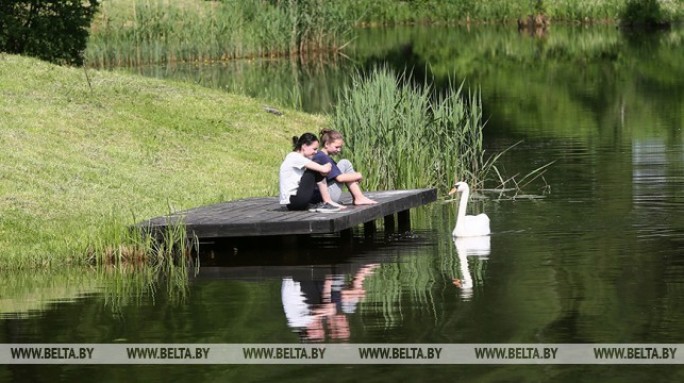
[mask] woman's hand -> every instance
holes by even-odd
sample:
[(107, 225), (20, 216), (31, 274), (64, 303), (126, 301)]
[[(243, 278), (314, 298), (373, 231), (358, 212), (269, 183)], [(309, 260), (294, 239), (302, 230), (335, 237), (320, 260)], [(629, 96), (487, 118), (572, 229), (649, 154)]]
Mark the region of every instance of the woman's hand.
[(323, 175), (327, 175), (332, 169), (332, 165), (331, 163), (327, 163), (323, 165), (321, 165), (323, 169), (321, 172)]

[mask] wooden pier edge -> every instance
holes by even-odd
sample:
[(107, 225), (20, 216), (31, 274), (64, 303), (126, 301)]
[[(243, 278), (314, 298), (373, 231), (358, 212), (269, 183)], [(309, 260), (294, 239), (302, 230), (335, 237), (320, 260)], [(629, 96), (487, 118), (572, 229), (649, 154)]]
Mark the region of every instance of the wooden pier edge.
[(436, 201), (437, 197), (436, 188), (422, 189), (396, 190), (365, 192), (368, 197), (377, 201), (374, 205), (353, 206), (350, 194), (343, 195), (342, 201), (347, 208), (337, 213), (323, 213), (304, 211), (289, 211), (279, 204), (276, 197), (262, 197), (237, 200), (199, 207), (154, 218), (138, 223), (136, 227), (157, 237), (162, 237), (167, 230), (183, 228), (188, 236), (200, 239), (215, 239), (219, 238), (341, 233), (361, 224), (370, 225), (377, 219), (384, 219), (386, 227), (390, 223), (394, 228), (395, 214), (400, 231), (410, 230), (410, 209)]

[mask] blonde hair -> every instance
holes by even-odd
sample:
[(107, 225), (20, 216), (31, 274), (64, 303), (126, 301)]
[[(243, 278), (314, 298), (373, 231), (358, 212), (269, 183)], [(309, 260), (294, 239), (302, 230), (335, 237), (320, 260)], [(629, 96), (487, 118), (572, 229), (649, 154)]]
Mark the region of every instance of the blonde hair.
[(338, 131), (330, 129), (324, 129), (320, 131), (320, 142), (322, 146), (324, 146), (328, 143), (331, 143), (337, 140), (342, 139), (343, 139), (343, 135)]

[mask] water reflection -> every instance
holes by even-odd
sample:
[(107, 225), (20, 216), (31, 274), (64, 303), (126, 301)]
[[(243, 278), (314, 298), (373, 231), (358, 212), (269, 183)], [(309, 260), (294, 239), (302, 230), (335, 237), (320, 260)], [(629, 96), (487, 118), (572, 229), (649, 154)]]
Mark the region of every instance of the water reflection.
[(472, 276), (469, 265), (468, 257), (477, 257), (478, 259), (476, 263), (480, 264), (488, 259), (490, 252), (490, 236), (481, 236), (477, 237), (454, 237), (453, 239), (459, 259), (461, 279), (454, 279), (452, 283), (461, 289), (461, 296), (463, 300), (470, 300), (473, 295), (473, 289), (474, 285)]
[(347, 283), (345, 274), (327, 274), (323, 280), (303, 279), (296, 280), (290, 276), (283, 278), (281, 291), (283, 308), (287, 319), (288, 326), (298, 333), (303, 340), (319, 342), (326, 340), (326, 332), (330, 340), (348, 340), (350, 336), (350, 329), (348, 316), (356, 312), (358, 304), (366, 297), (364, 282), (367, 276), (372, 275), (379, 264), (369, 264), (361, 267), (354, 275), (350, 283)]
[(74, 302), (88, 295), (98, 292), (101, 285), (101, 281), (96, 271), (90, 269), (74, 268), (66, 268), (66, 269), (50, 271), (46, 270), (18, 270), (11, 273), (4, 273), (0, 279), (0, 319), (7, 318), (26, 318), (43, 315), (52, 304), (59, 303)]

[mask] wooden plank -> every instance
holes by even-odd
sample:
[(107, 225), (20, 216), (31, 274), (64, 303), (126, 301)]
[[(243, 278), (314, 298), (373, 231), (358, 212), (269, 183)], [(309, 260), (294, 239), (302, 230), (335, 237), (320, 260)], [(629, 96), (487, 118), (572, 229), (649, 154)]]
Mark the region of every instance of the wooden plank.
[[(436, 189), (414, 189), (370, 192), (365, 193), (368, 197), (378, 201), (378, 204), (361, 206), (347, 205), (347, 209), (334, 213), (314, 213), (306, 211), (288, 211), (279, 204), (276, 197), (258, 197), (226, 202), (200, 207), (148, 220), (137, 224), (139, 228), (155, 233), (160, 233), (175, 225), (183, 223), (187, 232), (200, 238), (219, 238), (276, 235), (336, 233), (381, 218), (432, 202), (436, 200)], [(347, 195), (342, 200), (350, 203), (351, 197)]]

